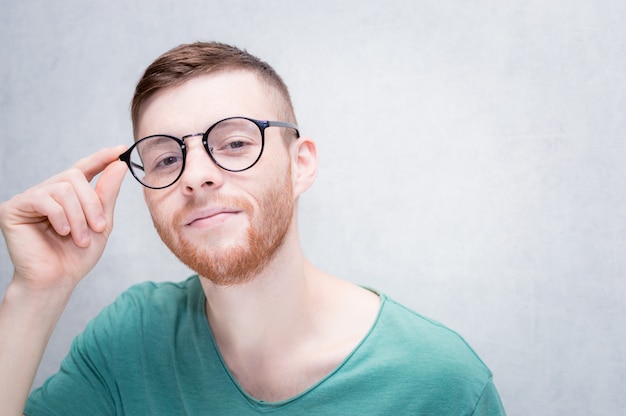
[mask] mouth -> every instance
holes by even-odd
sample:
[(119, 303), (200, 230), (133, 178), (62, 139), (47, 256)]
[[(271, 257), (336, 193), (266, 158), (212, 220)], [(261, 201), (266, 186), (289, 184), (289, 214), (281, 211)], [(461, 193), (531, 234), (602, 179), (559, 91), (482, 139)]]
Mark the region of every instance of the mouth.
[(209, 227), (218, 225), (239, 214), (240, 211), (227, 208), (217, 208), (193, 213), (185, 222), (185, 226), (192, 227)]

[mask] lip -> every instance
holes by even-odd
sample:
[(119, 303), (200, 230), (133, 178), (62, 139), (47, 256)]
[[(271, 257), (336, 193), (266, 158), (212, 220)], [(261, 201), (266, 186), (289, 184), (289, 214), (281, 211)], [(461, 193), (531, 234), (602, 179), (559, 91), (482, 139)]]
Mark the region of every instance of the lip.
[(231, 208), (220, 207), (218, 208), (212, 208), (194, 212), (187, 217), (184, 222), (185, 226), (194, 227), (201, 227), (215, 225), (222, 223), (232, 216), (237, 214), (241, 211)]

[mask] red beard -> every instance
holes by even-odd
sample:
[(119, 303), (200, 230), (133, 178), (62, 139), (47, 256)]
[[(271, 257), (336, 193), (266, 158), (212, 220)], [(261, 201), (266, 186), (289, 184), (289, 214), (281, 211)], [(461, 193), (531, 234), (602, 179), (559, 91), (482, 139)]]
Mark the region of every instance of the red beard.
[[(154, 225), (162, 240), (181, 261), (201, 276), (207, 278), (217, 285), (230, 286), (245, 284), (261, 272), (273, 259), (283, 244), (290, 227), (294, 211), (294, 202), (289, 173), (281, 186), (273, 186), (265, 191), (259, 199), (259, 212), (255, 212), (253, 206), (246, 200), (234, 198), (227, 199), (219, 198), (210, 202), (239, 209), (247, 215), (251, 223), (247, 231), (245, 240), (238, 244), (228, 247), (205, 247), (185, 239), (176, 233), (163, 217), (153, 212)], [(194, 200), (174, 217), (174, 224), (180, 224), (185, 215), (201, 204)]]

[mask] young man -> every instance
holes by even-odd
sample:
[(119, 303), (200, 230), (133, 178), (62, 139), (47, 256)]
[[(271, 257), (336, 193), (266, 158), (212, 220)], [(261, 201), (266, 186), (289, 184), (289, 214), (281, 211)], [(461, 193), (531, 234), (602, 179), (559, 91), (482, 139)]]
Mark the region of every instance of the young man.
[[(130, 148), (106, 148), (82, 160), (68, 170), (0, 205), (0, 222), (15, 270), (0, 309), (0, 397), (4, 414), (48, 415), (177, 414), (240, 415), (270, 412), (279, 415), (348, 415), (379, 414), (494, 415), (505, 414), (488, 369), (457, 334), (408, 310), (383, 295), (340, 280), (315, 268), (303, 255), (297, 231), (297, 200), (316, 179), (317, 159), (315, 142), (299, 133), (286, 85), (269, 65), (243, 51), (219, 43), (198, 43), (177, 47), (155, 60), (140, 80), (133, 99), (132, 114), (136, 143)], [(27, 398), (30, 386), (49, 337), (74, 288), (99, 259), (112, 228), (114, 204), (127, 166), (141, 185), (157, 231), (167, 246), (199, 275), (178, 283), (144, 283), (131, 288), (100, 314), (75, 341), (60, 371)], [(101, 172), (94, 189), (88, 183)]]

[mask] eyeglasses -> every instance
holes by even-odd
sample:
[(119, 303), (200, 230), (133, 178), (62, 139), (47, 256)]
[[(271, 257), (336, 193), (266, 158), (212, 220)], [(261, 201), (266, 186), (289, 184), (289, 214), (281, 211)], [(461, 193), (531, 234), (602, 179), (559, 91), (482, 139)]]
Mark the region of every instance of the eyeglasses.
[(269, 127), (281, 127), (295, 130), (295, 137), (299, 138), (298, 126), (290, 123), (275, 121), (265, 121), (242, 117), (231, 117), (219, 121), (211, 126), (203, 133), (190, 134), (179, 138), (161, 134), (148, 136), (139, 140), (118, 158), (125, 162), (132, 174), (143, 186), (153, 189), (162, 189), (173, 185), (181, 176), (185, 166), (187, 147), (184, 140), (191, 137), (202, 136), (202, 144), (213, 162), (222, 169), (232, 172), (239, 172), (249, 169), (257, 163), (263, 153), (265, 138), (265, 129)]

